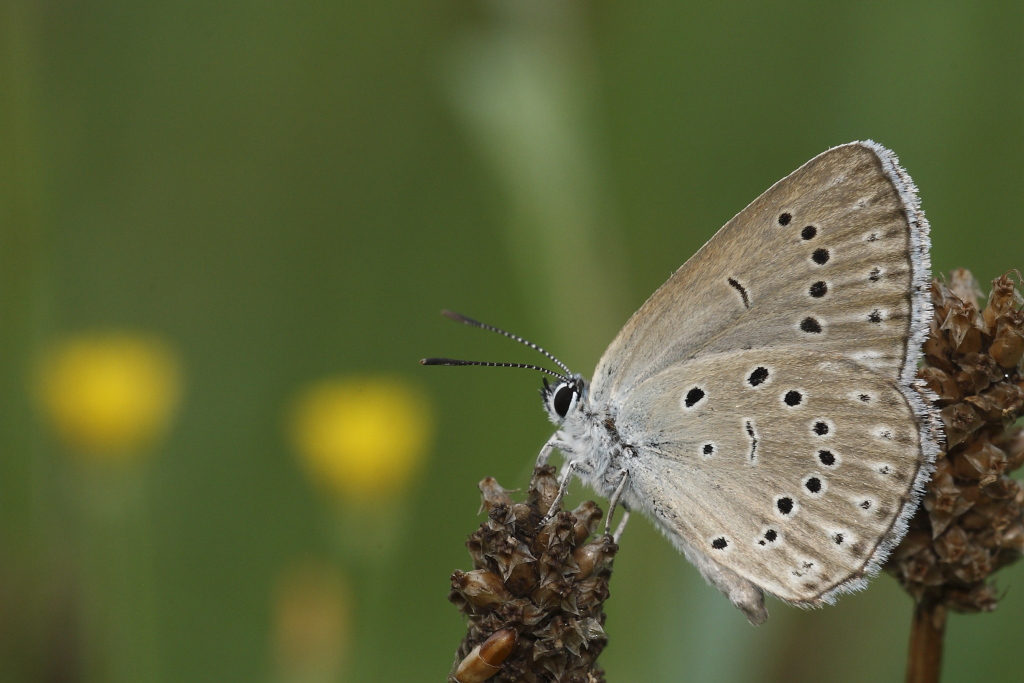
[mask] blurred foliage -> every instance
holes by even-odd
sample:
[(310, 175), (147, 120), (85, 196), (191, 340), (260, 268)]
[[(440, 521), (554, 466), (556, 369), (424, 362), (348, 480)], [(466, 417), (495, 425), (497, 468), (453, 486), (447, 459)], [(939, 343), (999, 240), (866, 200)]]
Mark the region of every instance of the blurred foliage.
[[(918, 184), (933, 230), (936, 271), (969, 266), (983, 282), (1024, 263), (1020, 224), (1024, 177), (1024, 6), (1017, 2), (647, 3), (565, 0), (469, 0), (267, 4), (263, 3), (39, 2), (0, 0), (0, 541), (0, 681), (440, 680), (450, 667), (464, 625), (446, 600), (449, 572), (467, 562), (462, 538), (478, 524), (476, 482), (486, 475), (525, 485), (537, 450), (551, 429), (536, 403), (537, 377), (508, 370), (420, 368), (414, 361), (428, 355), (536, 362), (529, 349), (443, 321), (436, 312), (450, 307), (528, 336), (586, 374), (626, 317), (724, 222), (780, 177), (831, 145), (868, 137), (894, 149)], [(892, 680), (901, 675), (912, 606), (888, 576), (825, 610), (804, 612), (773, 603), (770, 622), (755, 630), (643, 521), (633, 521), (617, 558), (602, 663), (612, 681)], [(295, 397), (323, 381), (389, 377), (423, 400), (409, 414), (434, 416), (432, 451), (393, 494), (388, 522), (368, 534), (359, 505), (321, 497), (293, 449)], [(171, 350), (182, 403), (129, 442), (144, 457), (129, 471), (100, 471), (77, 458), (34, 399), (36, 373), (56, 344), (99, 330), (128, 330)], [(946, 657), (947, 680), (1015, 680), (1024, 598), (1011, 589), (995, 614), (951, 617)], [(1017, 566), (1000, 577), (1007, 588), (1024, 579)]]

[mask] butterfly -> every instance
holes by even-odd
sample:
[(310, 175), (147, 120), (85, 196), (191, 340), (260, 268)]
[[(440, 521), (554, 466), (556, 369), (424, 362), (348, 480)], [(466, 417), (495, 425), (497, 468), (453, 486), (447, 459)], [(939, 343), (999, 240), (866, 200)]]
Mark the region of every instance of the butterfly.
[(484, 365), (534, 368), (555, 377), (554, 384), (544, 379), (543, 406), (557, 429), (539, 455), (542, 464), (556, 448), (566, 457), (561, 491), (574, 475), (615, 504), (645, 513), (699, 571), (756, 625), (766, 620), (765, 593), (797, 606), (818, 606), (865, 585), (903, 536), (933, 467), (942, 427), (931, 395), (916, 376), (931, 316), (929, 230), (912, 181), (891, 151), (869, 140), (831, 148), (782, 179), (733, 218), (659, 288), (628, 321), (600, 359), (591, 381), (573, 373), (552, 355), (524, 339), (457, 314), (446, 314), (462, 322), (504, 334), (545, 354), (562, 372), (531, 365), (431, 358), (420, 362), (430, 365)]

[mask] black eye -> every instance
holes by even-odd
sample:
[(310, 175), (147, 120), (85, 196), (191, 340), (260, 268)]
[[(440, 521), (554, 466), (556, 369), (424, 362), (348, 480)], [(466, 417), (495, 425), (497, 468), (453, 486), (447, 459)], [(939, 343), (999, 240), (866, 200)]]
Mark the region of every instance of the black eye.
[(556, 390), (552, 401), (553, 407), (557, 415), (562, 418), (566, 417), (575, 393), (571, 385), (565, 384)]

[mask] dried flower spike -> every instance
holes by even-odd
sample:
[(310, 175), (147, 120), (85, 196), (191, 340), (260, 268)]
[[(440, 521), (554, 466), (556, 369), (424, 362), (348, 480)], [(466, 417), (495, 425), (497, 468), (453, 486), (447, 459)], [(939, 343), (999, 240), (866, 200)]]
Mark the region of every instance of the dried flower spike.
[(996, 279), (986, 307), (978, 309), (980, 290), (969, 271), (962, 269), (952, 272), (947, 284), (936, 280), (932, 284), (933, 317), (930, 335), (924, 346), (925, 364), (918, 374), (937, 396), (946, 435), (945, 450), (938, 455), (935, 471), (908, 533), (885, 566), (917, 601), (907, 681), (937, 681), (946, 611), (981, 612), (995, 609), (999, 596), (991, 576), (999, 569), (1019, 559), (1024, 549), (1024, 489), (1007, 474), (1024, 463), (1024, 431), (1013, 423), (1024, 411), (1024, 381), (1019, 370), (1024, 351), (1024, 299), (1008, 274)]
[(561, 510), (541, 526), (559, 487), (553, 467), (536, 468), (525, 503), (514, 503), (510, 493), (488, 477), (479, 484), (488, 518), (466, 541), (475, 566), (471, 572), (454, 571), (449, 599), (468, 617), (468, 631), (458, 651), (450, 683), (468, 683), (487, 680), (497, 683), (597, 683), (605, 680), (595, 661), (605, 645), (603, 604), (609, 595), (608, 582), (617, 546), (609, 536), (592, 537), (603, 514), (593, 502), (585, 502), (572, 512)]
[(1024, 432), (1012, 424), (1024, 410), (1024, 385), (1019, 368), (1024, 351), (1024, 300), (1008, 275), (996, 279), (986, 307), (978, 309), (979, 288), (968, 270), (953, 271), (947, 284), (934, 280), (931, 293), (935, 310), (930, 336), (925, 346), (926, 364), (919, 374), (937, 396), (947, 436), (946, 450), (939, 457), (920, 509), (910, 524), (910, 532), (894, 553), (887, 567), (917, 601), (929, 600), (957, 611), (972, 612), (993, 610), (998, 598), (990, 577), (998, 569), (1018, 559), (1024, 549), (1024, 491), (1008, 473), (1024, 462)]

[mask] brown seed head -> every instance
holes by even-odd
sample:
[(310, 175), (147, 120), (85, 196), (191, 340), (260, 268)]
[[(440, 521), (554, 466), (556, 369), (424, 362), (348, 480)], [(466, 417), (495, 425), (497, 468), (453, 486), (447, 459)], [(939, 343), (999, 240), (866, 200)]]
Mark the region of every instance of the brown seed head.
[(925, 362), (918, 375), (937, 396), (946, 435), (945, 450), (937, 457), (936, 468), (908, 534), (885, 566), (918, 601), (928, 599), (962, 612), (990, 611), (996, 607), (997, 595), (991, 574), (1018, 559), (1024, 550), (1024, 490), (1007, 474), (1024, 464), (1024, 431), (1012, 425), (1024, 410), (1024, 384), (1019, 366), (1024, 355), (1024, 301), (1014, 280), (1007, 275), (995, 279), (988, 303), (979, 310), (980, 290), (970, 272), (962, 269), (953, 272), (946, 283), (935, 280), (932, 285), (933, 316), (929, 337), (924, 346)]
[[(475, 570), (453, 572), (450, 599), (468, 619), (468, 633), (457, 651), (456, 666), (449, 680), (455, 682), (492, 680), (498, 683), (597, 683), (605, 680), (595, 660), (605, 645), (603, 604), (609, 595), (608, 582), (617, 545), (606, 535), (588, 541), (604, 513), (592, 502), (583, 503), (573, 512), (561, 510), (542, 523), (559, 488), (553, 467), (545, 466), (536, 469), (525, 503), (513, 502), (510, 493), (488, 477), (480, 485), (488, 518), (467, 540)], [(499, 659), (493, 652), (504, 653)]]

